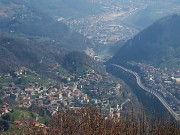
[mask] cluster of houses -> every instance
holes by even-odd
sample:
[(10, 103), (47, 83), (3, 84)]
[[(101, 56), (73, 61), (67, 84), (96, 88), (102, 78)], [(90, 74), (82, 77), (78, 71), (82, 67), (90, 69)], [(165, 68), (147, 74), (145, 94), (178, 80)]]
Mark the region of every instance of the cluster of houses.
[[(73, 76), (64, 78), (66, 81), (57, 83), (56, 86), (51, 85), (53, 86), (40, 85), (38, 82), (30, 83), (24, 88), (22, 89), (15, 85), (11, 86), (4, 86), (3, 89), (5, 92), (4, 98), (9, 97), (13, 98), (17, 103), (18, 107), (28, 108), (34, 106), (43, 107), (50, 111), (52, 115), (56, 113), (58, 111), (64, 108), (71, 108), (82, 107), (90, 105), (94, 105), (96, 107), (100, 107), (108, 108), (109, 104), (114, 104), (115, 100), (113, 101), (109, 101), (106, 99), (100, 99), (98, 96), (99, 94), (109, 97), (109, 95), (115, 95), (115, 93), (121, 89), (120, 84), (114, 82), (107, 77), (103, 78), (101, 74), (97, 73), (93, 70), (90, 70), (86, 72), (86, 73), (83, 77), (81, 76), (77, 77), (76, 80), (72, 80)], [(25, 75), (28, 76), (27, 71), (26, 73), (24, 69), (17, 72), (17, 77)], [(102, 86), (98, 84), (103, 82), (103, 83), (108, 86), (107, 88), (100, 91), (100, 87)], [(5, 108), (1, 108), (5, 110), (4, 111), (8, 112), (8, 106)], [(9, 78), (12, 76), (9, 74), (4, 78)], [(112, 108), (110, 112), (112, 113)]]
[[(125, 6), (122, 2), (116, 1), (110, 4), (109, 1), (102, 1), (100, 5), (104, 10), (104, 12), (98, 16), (94, 15), (88, 17), (82, 18), (66, 18), (68, 19), (62, 18), (58, 18), (58, 21), (61, 21), (65, 23), (69, 26), (74, 30), (82, 34), (93, 41), (94, 43), (98, 43), (108, 45), (116, 42), (120, 40), (120, 41), (124, 41), (132, 37), (137, 33), (136, 29), (123, 24), (118, 21), (119, 17), (124, 17), (128, 16), (133, 13), (139, 11), (144, 8), (143, 3), (140, 7), (135, 4), (131, 4), (127, 5), (126, 3)], [(130, 3), (135, 3), (131, 1)]]
[(152, 89), (162, 95), (171, 106), (174, 111), (180, 112), (180, 75), (180, 69), (176, 68), (177, 69), (161, 68), (156, 68), (153, 66), (148, 65), (143, 63), (130, 63), (134, 66), (135, 66), (139, 67), (142, 72), (143, 70), (144, 75), (142, 78), (144, 85)]
[(10, 107), (8, 103), (2, 103), (4, 104), (0, 105), (0, 116), (4, 115), (4, 114), (8, 113), (13, 109), (10, 109)]

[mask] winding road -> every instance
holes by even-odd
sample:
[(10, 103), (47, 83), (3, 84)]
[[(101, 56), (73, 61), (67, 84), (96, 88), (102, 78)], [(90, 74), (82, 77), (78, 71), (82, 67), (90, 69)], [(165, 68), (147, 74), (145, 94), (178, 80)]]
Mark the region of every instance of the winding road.
[(138, 75), (139, 74), (131, 70), (126, 68), (119, 65), (113, 64), (111, 64), (111, 65), (121, 69), (132, 74), (136, 77), (137, 85), (138, 83), (139, 87), (148, 92), (152, 94), (156, 97), (157, 97), (157, 98), (164, 106), (175, 119), (176, 121), (180, 122), (180, 118), (177, 113), (173, 110), (163, 97), (158, 93), (152, 90), (151, 90), (143, 85), (141, 81), (140, 76)]

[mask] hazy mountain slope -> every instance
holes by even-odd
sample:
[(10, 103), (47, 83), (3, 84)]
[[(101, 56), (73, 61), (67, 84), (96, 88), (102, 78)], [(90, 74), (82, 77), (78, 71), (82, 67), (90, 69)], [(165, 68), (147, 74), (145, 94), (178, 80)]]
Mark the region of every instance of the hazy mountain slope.
[[(84, 50), (92, 44), (85, 38), (81, 35), (72, 31), (64, 24), (56, 21), (51, 18), (23, 0), (11, 0), (7, 1), (3, 0), (0, 3), (0, 65), (0, 72), (15, 70), (22, 66), (29, 68), (41, 74), (48, 76), (48, 75), (53, 76), (57, 72), (61, 72), (80, 73), (79, 69), (85, 66), (84, 65), (90, 66), (93, 65), (94, 61), (82, 52), (78, 52), (74, 53), (74, 49), (80, 51)], [(80, 55), (79, 59), (74, 59), (73, 62), (69, 62), (67, 58), (75, 58)], [(76, 64), (76, 70), (73, 71), (70, 67), (74, 67), (73, 63)], [(81, 63), (79, 65), (75, 63)]]
[(48, 14), (54, 17), (81, 17), (89, 15), (96, 13), (98, 13), (100, 10), (97, 5), (95, 5), (89, 0), (37, 0), (39, 1), (35, 0), (28, 1), (30, 0), (24, 0)]
[(10, 0), (7, 2), (4, 0), (0, 2), (0, 25), (1, 23), (0, 28), (1, 33), (7, 33), (18, 36), (32, 38), (35, 40), (39, 38), (41, 42), (46, 40), (49, 39), (54, 42), (52, 43), (56, 45), (61, 47), (80, 50), (83, 50), (87, 48), (87, 46), (91, 46), (91, 43), (83, 36), (71, 30), (64, 24), (56, 21), (52, 19), (52, 18), (41, 12), (32, 6), (22, 0)]
[(132, 39), (127, 42), (115, 55), (110, 61), (114, 63), (119, 63), (127, 61), (144, 61), (153, 63), (158, 65), (166, 61), (168, 61), (175, 60), (177, 65), (180, 59), (180, 16), (178, 15), (172, 15), (174, 16), (170, 16), (163, 18), (141, 32)]
[[(178, 0), (141, 0), (144, 5), (142, 10), (136, 12), (123, 20), (123, 22), (141, 30), (148, 27), (149, 26), (154, 22), (161, 18), (166, 16), (171, 15), (174, 13), (180, 13), (179, 7), (180, 3), (180, 1)], [(140, 0), (139, 3), (140, 5)]]
[[(52, 77), (56, 72), (60, 72), (60, 73), (65, 70), (70, 73), (80, 74), (84, 70), (89, 67), (92, 67), (92, 65), (97, 65), (95, 61), (94, 61), (90, 58), (84, 53), (76, 51), (70, 51), (62, 49), (50, 48), (46, 46), (48, 45), (32, 42), (22, 38), (0, 37), (0, 72), (5, 72), (19, 69), (21, 67), (26, 67), (37, 72), (38, 73), (45, 76)], [(99, 67), (101, 66), (96, 66)]]

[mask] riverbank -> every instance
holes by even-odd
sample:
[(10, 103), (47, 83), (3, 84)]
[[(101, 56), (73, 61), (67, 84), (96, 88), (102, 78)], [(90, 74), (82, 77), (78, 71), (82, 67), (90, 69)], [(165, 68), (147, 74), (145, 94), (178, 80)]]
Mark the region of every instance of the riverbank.
[(113, 75), (121, 79), (128, 84), (128, 85), (132, 90), (132, 91), (137, 97), (140, 103), (142, 103), (143, 107), (147, 110), (148, 116), (151, 117), (153, 112), (156, 112), (157, 118), (160, 119), (164, 117), (165, 115), (169, 115), (170, 113), (168, 111), (160, 101), (156, 97), (151, 94), (147, 92), (142, 88), (138, 85), (135, 75), (131, 74), (133, 73), (126, 72), (126, 71), (122, 69), (111, 65), (107, 65), (107, 71)]

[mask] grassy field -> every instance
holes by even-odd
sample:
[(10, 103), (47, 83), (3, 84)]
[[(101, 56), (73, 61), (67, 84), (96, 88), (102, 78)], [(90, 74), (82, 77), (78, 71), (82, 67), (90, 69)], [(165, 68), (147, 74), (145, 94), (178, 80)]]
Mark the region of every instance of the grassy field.
[(32, 118), (32, 116), (30, 112), (26, 110), (14, 109), (12, 113), (10, 113), (10, 118), (14, 120), (24, 120)]
[[(15, 85), (21, 88), (25, 87), (32, 83), (37, 83), (44, 86), (49, 86), (55, 84), (55, 81), (46, 77), (41, 76), (35, 73), (29, 72), (28, 71), (27, 75), (22, 75), (12, 78), (14, 77), (12, 77), (1, 79), (0, 84), (1, 88), (3, 86), (7, 87), (5, 86), (9, 86), (9, 84), (13, 82)], [(1, 77), (1, 73), (0, 75)]]
[(35, 119), (39, 122), (43, 123), (47, 120), (45, 118), (40, 116), (36, 113), (35, 112), (31, 112), (25, 109), (15, 108), (14, 108), (12, 112), (9, 113), (10, 119), (12, 122), (16, 120), (30, 120), (34, 119), (35, 121)]

